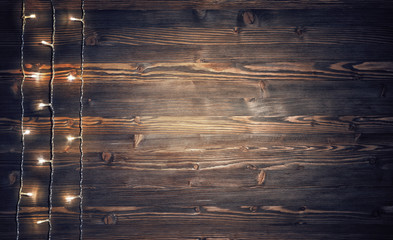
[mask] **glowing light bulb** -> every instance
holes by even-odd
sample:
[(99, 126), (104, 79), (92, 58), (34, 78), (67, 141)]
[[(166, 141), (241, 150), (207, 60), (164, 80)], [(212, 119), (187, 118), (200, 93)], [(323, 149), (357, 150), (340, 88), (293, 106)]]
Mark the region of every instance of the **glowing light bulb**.
[(23, 193), (22, 191), (21, 195), (24, 196), (32, 197), (33, 195), (34, 194), (30, 192), (26, 193)]
[(67, 136), (67, 140), (70, 141), (72, 141), (76, 139), (80, 139), (82, 137), (78, 136), (80, 137)]
[(83, 19), (76, 18), (72, 17), (70, 17), (71, 22), (72, 21), (76, 21), (83, 22)]
[(69, 141), (73, 141), (75, 138), (76, 137), (68, 136), (67, 137), (68, 142)]
[(38, 158), (37, 161), (38, 159), (38, 164), (41, 165), (46, 162), (46, 160), (42, 158)]
[(77, 198), (79, 198), (79, 196), (66, 196), (65, 199), (67, 203), (69, 203), (73, 200)]
[(75, 76), (74, 76), (70, 74), (67, 78), (69, 80), (67, 81), (72, 81), (76, 79)]
[(38, 80), (40, 79), (40, 77), (39, 73), (35, 73), (30, 76), (30, 77), (35, 79)]
[(36, 14), (32, 14), (28, 16), (24, 16), (23, 18), (27, 19), (32, 18), (32, 19), (36, 18)]
[(41, 44), (44, 45), (48, 46), (53, 48), (53, 44), (48, 43), (48, 42), (43, 40), (42, 42), (41, 40)]
[(44, 219), (46, 220), (40, 220), (35, 223), (40, 224), (47, 222), (49, 222), (49, 219)]
[(29, 129), (25, 130), (24, 130), (23, 134), (25, 135), (29, 135), (31, 132), (31, 130), (27, 130)]
[(45, 107), (47, 107), (51, 106), (51, 104), (39, 103), (38, 105), (38, 109), (41, 110)]
[(48, 161), (48, 163), (53, 161), (49, 160), (47, 160), (41, 157), (39, 157), (38, 159), (37, 157), (38, 164), (41, 165), (44, 163), (47, 163)]

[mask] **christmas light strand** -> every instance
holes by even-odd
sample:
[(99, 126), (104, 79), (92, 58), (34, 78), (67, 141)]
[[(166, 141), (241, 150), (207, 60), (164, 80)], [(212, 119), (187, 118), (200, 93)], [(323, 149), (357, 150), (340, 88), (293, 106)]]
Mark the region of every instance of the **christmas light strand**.
[(53, 0), (51, 0), (52, 16), (52, 26), (51, 53), (52, 51), (51, 60), (51, 68), (50, 91), (50, 96), (49, 107), (51, 114), (51, 134), (50, 139), (51, 137), (50, 148), (50, 173), (49, 194), (49, 198), (48, 221), (49, 226), (48, 235), (48, 239), (51, 240), (53, 228), (52, 225), (52, 219), (53, 197), (53, 190), (54, 168), (54, 159), (55, 155), (54, 151), (55, 119), (55, 112), (53, 102), (54, 90), (55, 68), (55, 49), (54, 44), (55, 46), (56, 23), (56, 13), (54, 5)]
[(80, 146), (79, 144), (80, 152), (80, 170), (79, 193), (80, 202), (79, 206), (80, 210), (80, 214), (79, 218), (80, 220), (79, 231), (80, 231), (79, 235), (79, 239), (82, 240), (83, 238), (83, 183), (84, 177), (83, 173), (84, 169), (83, 157), (84, 159), (83, 144), (83, 112), (84, 104), (83, 106), (84, 88), (84, 64), (85, 58), (84, 60), (85, 42), (85, 11), (84, 4), (85, 6), (84, 0), (81, 0), (82, 19), (77, 19), (73, 18), (70, 20), (76, 21), (80, 21), (82, 25), (82, 30), (81, 53), (81, 73), (80, 80), (81, 78), (80, 95), (80, 109), (79, 113), (80, 141)]
[(20, 86), (21, 104), (21, 123), (20, 121), (21, 129), (21, 139), (22, 147), (21, 151), (20, 172), (20, 184), (19, 193), (16, 210), (16, 239), (18, 240), (20, 236), (20, 223), (19, 219), (20, 211), (20, 206), (22, 197), (25, 196), (31, 197), (32, 193), (23, 193), (24, 181), (24, 166), (25, 144), (25, 135), (30, 134), (30, 130), (24, 130), (24, 116), (25, 112), (24, 103), (24, 84), (26, 77), (24, 66), (24, 43), (25, 45), (24, 37), (25, 33), (26, 19), (35, 18), (35, 13), (28, 16), (25, 15), (25, 3), (26, 2), (22, 1), (22, 20), (21, 43), (21, 62), (20, 60), (22, 74), (22, 78)]

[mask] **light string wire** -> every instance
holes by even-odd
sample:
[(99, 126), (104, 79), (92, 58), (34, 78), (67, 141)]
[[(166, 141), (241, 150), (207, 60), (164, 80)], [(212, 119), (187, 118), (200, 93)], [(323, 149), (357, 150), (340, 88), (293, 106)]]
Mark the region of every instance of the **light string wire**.
[(24, 84), (26, 76), (25, 74), (24, 63), (24, 38), (26, 21), (25, 12), (25, 4), (24, 0), (22, 0), (22, 21), (21, 44), (21, 60), (20, 65), (21, 63), (22, 78), (20, 86), (21, 104), (21, 137), (22, 147), (21, 151), (20, 172), (20, 185), (16, 211), (16, 239), (18, 240), (20, 235), (20, 224), (19, 219), (21, 199), (22, 199), (24, 171), (24, 160), (25, 148), (24, 125), (24, 116), (25, 112), (24, 105)]
[(50, 148), (50, 172), (49, 193), (49, 197), (48, 222), (49, 226), (48, 235), (49, 240), (52, 238), (52, 233), (53, 229), (52, 224), (53, 192), (54, 168), (54, 159), (55, 155), (54, 151), (55, 119), (55, 112), (53, 103), (54, 89), (55, 67), (55, 44), (56, 22), (56, 14), (54, 5), (53, 0), (51, 0), (52, 16), (52, 28), (51, 51), (51, 68), (50, 91), (50, 96), (49, 107), (51, 114), (51, 125)]
[(80, 128), (80, 147), (79, 145), (80, 151), (80, 173), (79, 192), (80, 202), (79, 206), (80, 210), (80, 214), (79, 219), (80, 219), (79, 232), (80, 230), (79, 239), (82, 240), (83, 238), (83, 176), (84, 165), (83, 162), (84, 155), (83, 148), (83, 110), (84, 104), (83, 106), (84, 88), (84, 64), (85, 58), (84, 60), (85, 42), (85, 9), (84, 4), (85, 6), (84, 0), (81, 0), (82, 17), (81, 21), (82, 27), (81, 60), (81, 76), (80, 99), (80, 109), (79, 113), (80, 121), (79, 120)]

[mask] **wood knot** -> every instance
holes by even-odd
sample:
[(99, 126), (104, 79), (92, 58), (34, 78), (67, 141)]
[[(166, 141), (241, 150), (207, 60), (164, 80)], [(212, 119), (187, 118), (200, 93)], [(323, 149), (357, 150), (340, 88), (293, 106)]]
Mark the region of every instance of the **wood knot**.
[(141, 118), (138, 116), (137, 116), (134, 118), (134, 122), (139, 125), (140, 123), (141, 125)]
[(133, 139), (133, 147), (136, 148), (137, 148), (141, 141), (143, 140), (144, 136), (145, 135), (139, 134), (134, 134)]
[(204, 59), (200, 59), (200, 58), (196, 60), (196, 63), (204, 63), (207, 61)]
[(88, 46), (93, 46), (98, 45), (98, 37), (97, 33), (93, 33), (93, 34), (87, 37), (85, 41), (85, 44)]
[(254, 212), (253, 213), (257, 212), (258, 208), (257, 206), (252, 206), (249, 208), (250, 212)]
[(14, 185), (17, 179), (17, 178), (19, 175), (17, 171), (13, 171), (8, 175), (9, 185), (10, 186)]
[(257, 177), (257, 185), (262, 185), (264, 183), (266, 176), (266, 172), (262, 169), (261, 169)]
[(103, 218), (103, 220), (104, 224), (108, 225), (112, 225), (116, 224), (117, 220), (117, 216), (116, 218), (115, 214), (109, 214), (107, 215)]
[(349, 122), (348, 129), (348, 130), (352, 131), (356, 131), (357, 127), (355, 123), (351, 122), (350, 124)]
[(305, 211), (306, 210), (306, 206), (303, 206), (299, 208), (299, 211)]
[(357, 73), (358, 72), (353, 72), (352, 75), (352, 79), (356, 81), (358, 81), (362, 79), (362, 78), (361, 74)]
[(139, 73), (143, 73), (145, 69), (146, 68), (142, 65), (138, 65), (136, 69)]
[(238, 34), (240, 33), (240, 28), (238, 27), (234, 27), (233, 29), (233, 33)]
[(257, 170), (257, 167), (255, 165), (249, 164), (248, 164), (246, 168), (252, 170)]
[(194, 170), (199, 170), (199, 164), (194, 164), (193, 167)]
[(242, 152), (248, 152), (249, 148), (245, 146), (241, 146), (240, 149)]
[(377, 163), (377, 158), (376, 157), (373, 157), (369, 158), (369, 164), (372, 165), (376, 165)]
[(197, 213), (200, 213), (201, 211), (200, 207), (199, 206), (195, 206), (197, 207), (194, 207), (194, 211)]
[(73, 119), (68, 119), (66, 123), (66, 126), (72, 126), (74, 123)]
[(102, 152), (101, 157), (102, 160), (108, 164), (112, 163), (114, 160), (114, 154), (110, 152)]
[(207, 13), (207, 10), (201, 9), (194, 9), (193, 12), (196, 17), (201, 20), (205, 18)]
[(254, 24), (255, 20), (255, 14), (253, 12), (249, 11), (245, 11), (244, 13), (243, 11), (242, 17), (243, 15), (243, 20), (244, 24), (249, 25)]
[(300, 38), (303, 38), (304, 35), (306, 31), (307, 31), (305, 27), (296, 27), (294, 31), (296, 35)]

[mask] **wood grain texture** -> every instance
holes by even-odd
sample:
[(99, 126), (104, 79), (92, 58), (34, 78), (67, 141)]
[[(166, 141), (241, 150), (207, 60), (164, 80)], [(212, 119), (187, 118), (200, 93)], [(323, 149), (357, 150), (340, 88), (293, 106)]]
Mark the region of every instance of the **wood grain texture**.
[[(84, 106), (84, 239), (253, 239), (391, 239), (393, 226), (393, 114), (392, 3), (383, 0), (275, 1), (214, 0), (144, 1), (112, 1), (86, 0), (86, 50)], [(79, 135), (79, 92), (81, 24), (68, 21), (69, 16), (80, 16), (80, 1), (54, 1), (57, 10), (54, 107), (56, 111), (53, 211), (53, 239), (77, 239), (79, 220), (78, 199), (67, 204), (65, 197), (79, 193), (79, 139), (69, 142), (66, 137)], [(47, 164), (37, 165), (37, 157), (49, 158), (49, 109), (38, 109), (38, 104), (47, 102), (50, 73), (50, 49), (39, 45), (40, 40), (49, 40), (51, 32), (50, 5), (48, 1), (26, 0), (27, 13), (36, 13), (38, 18), (26, 25), (25, 68), (28, 75), (25, 84), (25, 126), (33, 132), (26, 137), (24, 190), (35, 193), (34, 198), (22, 198), (21, 217), (21, 238), (26, 239), (45, 239), (48, 227), (33, 222), (47, 217), (49, 169)], [(0, 18), (1, 47), (0, 74), (0, 187), (3, 194), (0, 200), (0, 239), (15, 239), (15, 208), (19, 186), (20, 164), (20, 5), (19, 1), (0, 1)], [(78, 77), (72, 81), (67, 80), (69, 73)], [(35, 73), (41, 74), (38, 81), (30, 76)]]

